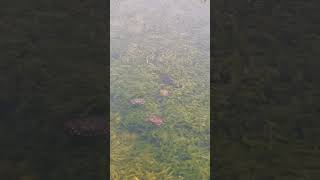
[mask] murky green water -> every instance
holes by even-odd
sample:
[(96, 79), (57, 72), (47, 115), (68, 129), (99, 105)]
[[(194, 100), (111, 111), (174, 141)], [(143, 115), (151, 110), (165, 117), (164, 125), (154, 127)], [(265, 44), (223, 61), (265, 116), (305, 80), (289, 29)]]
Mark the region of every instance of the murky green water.
[[(111, 173), (112, 179), (191, 179), (209, 179), (210, 175), (210, 134), (210, 116), (209, 105), (210, 85), (209, 81), (210, 77), (209, 39), (210, 23), (209, 13), (210, 1), (190, 0), (111, 0), (111, 75)], [(151, 117), (158, 117), (157, 122)], [(136, 99), (141, 100), (136, 102), (130, 101)]]

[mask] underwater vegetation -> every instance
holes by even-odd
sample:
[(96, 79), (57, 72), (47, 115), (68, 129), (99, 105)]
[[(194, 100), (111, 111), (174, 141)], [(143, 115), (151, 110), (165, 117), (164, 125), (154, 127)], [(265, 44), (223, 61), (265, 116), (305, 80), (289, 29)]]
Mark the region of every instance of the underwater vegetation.
[(156, 58), (148, 58), (148, 48), (141, 45), (129, 45), (128, 52), (119, 59), (111, 61), (110, 75), (111, 103), (111, 132), (111, 176), (113, 180), (124, 179), (144, 179), (148, 180), (155, 179), (210, 179), (210, 145), (209, 141), (210, 131), (209, 104), (209, 59), (199, 52), (196, 48), (177, 42), (177, 46), (169, 51), (165, 51)]

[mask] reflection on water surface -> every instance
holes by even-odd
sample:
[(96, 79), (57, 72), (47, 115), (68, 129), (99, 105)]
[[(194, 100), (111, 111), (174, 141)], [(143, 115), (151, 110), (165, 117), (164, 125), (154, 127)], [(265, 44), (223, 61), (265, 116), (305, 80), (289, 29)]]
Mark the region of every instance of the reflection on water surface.
[(111, 173), (112, 179), (209, 179), (210, 146), (209, 141), (210, 126), (209, 109), (209, 9), (209, 1), (188, 0), (188, 2), (180, 0), (173, 1), (169, 0), (111, 0), (111, 7), (111, 103)]

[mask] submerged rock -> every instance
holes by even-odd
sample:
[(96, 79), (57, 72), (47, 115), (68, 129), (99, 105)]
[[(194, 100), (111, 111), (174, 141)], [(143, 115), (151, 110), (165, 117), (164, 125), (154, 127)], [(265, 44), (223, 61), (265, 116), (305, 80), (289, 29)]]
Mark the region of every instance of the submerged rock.
[(150, 115), (147, 119), (148, 122), (150, 122), (155, 125), (158, 126), (162, 125), (164, 122), (162, 118), (158, 116), (154, 115)]

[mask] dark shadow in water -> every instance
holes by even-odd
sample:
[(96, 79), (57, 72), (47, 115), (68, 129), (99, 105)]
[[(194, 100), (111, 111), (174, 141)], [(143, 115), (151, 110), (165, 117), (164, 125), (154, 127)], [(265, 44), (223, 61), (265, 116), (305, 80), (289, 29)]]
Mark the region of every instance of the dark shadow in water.
[(107, 10), (106, 1), (45, 1), (37, 1), (19, 2), (14, 0), (3, 4), (0, 8), (1, 16), (1, 37), (0, 98), (0, 145), (0, 179), (7, 180), (70, 180), (107, 179), (106, 155), (107, 155), (106, 141), (105, 137), (77, 137), (66, 135), (63, 126), (64, 122), (76, 114), (80, 116), (84, 114), (96, 114), (105, 113), (108, 104), (107, 97), (108, 91), (106, 78), (109, 75), (106, 48), (108, 46), (105, 14)]

